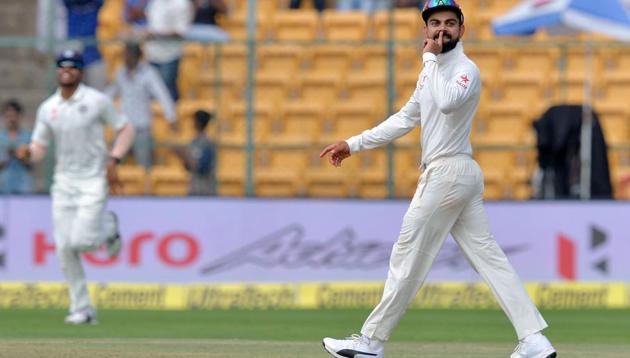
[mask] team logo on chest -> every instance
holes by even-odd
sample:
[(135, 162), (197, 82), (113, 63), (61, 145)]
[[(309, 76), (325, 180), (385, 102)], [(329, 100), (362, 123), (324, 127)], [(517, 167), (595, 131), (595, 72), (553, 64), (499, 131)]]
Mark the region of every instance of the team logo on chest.
[(88, 110), (88, 109), (87, 105), (83, 104), (81, 104), (78, 109), (79, 113), (82, 114), (86, 114)]
[(464, 88), (467, 89), (470, 81), (467, 74), (463, 74), (458, 78), (457, 83)]

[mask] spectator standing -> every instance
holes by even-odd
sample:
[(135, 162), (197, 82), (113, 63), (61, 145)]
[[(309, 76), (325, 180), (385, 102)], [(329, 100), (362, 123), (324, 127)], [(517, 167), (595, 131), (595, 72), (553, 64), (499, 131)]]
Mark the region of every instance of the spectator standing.
[(194, 8), (194, 16), (193, 21), (187, 34), (185, 39), (196, 41), (226, 42), (230, 39), (228, 33), (219, 27), (217, 23), (217, 16), (221, 14), (227, 14), (227, 6), (223, 0), (191, 0)]
[(189, 144), (185, 151), (177, 150), (176, 152), (182, 161), (186, 169), (190, 174), (189, 191), (189, 195), (215, 195), (216, 191), (216, 170), (216, 145), (208, 136), (206, 129), (209, 123), (213, 119), (213, 115), (203, 110), (198, 110), (194, 115), (194, 123), (196, 136)]
[(145, 10), (149, 0), (126, 0), (124, 12), (124, 18), (126, 23), (131, 27), (131, 31), (133, 35), (141, 35), (145, 33), (147, 25), (146, 16)]
[(128, 43), (125, 48), (125, 65), (116, 72), (113, 83), (106, 92), (110, 98), (120, 97), (121, 105), (121, 111), (133, 124), (136, 134), (132, 149), (134, 159), (147, 170), (151, 168), (154, 143), (151, 127), (153, 116), (151, 109), (151, 100), (154, 98), (158, 100), (163, 111), (165, 119), (170, 123), (172, 132), (176, 132), (176, 125), (175, 104), (156, 69), (142, 60), (142, 51), (140, 45), (136, 43)]
[(189, 30), (193, 14), (193, 8), (190, 0), (150, 0), (146, 8), (147, 30), (148, 32), (147, 37), (148, 41), (145, 46), (146, 59), (157, 68), (169, 91), (173, 100), (178, 100), (177, 79), (180, 59), (182, 55), (182, 41)]
[[(326, 4), (325, 0), (312, 0), (314, 6), (316, 10), (320, 12), (324, 10), (326, 6)], [(302, 0), (291, 0), (290, 3), (289, 7), (292, 9), (296, 9), (300, 8), (302, 4)]]
[[(96, 31), (98, 24), (98, 15), (99, 11), (103, 5), (104, 0), (62, 0), (67, 10), (67, 23), (68, 39), (74, 39), (91, 41), (96, 39)], [(84, 82), (90, 86), (100, 90), (104, 89), (106, 85), (106, 75), (105, 66), (102, 60), (101, 54), (95, 42), (81, 46), (81, 51), (85, 62), (84, 73)]]
[(33, 179), (31, 175), (31, 166), (28, 162), (18, 159), (16, 152), (20, 145), (26, 144), (30, 143), (31, 132), (21, 128), (22, 105), (15, 100), (10, 100), (2, 105), (4, 126), (0, 132), (0, 191), (4, 194), (24, 194), (33, 192)]

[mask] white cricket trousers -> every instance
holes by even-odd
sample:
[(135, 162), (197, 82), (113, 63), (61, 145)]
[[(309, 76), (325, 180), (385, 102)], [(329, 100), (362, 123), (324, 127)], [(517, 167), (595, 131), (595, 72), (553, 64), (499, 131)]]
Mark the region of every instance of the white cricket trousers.
[(370, 314), (360, 332), (369, 338), (386, 341), (421, 287), (449, 231), (475, 270), (483, 277), (514, 327), (519, 340), (548, 326), (528, 295), (522, 283), (503, 252), (491, 235), (482, 200), (483, 186), (483, 176), (477, 163), (468, 155), (458, 155), (453, 157), (439, 158), (431, 162), (422, 174), (416, 191), (404, 218), (398, 240), (393, 247), (390, 259), (390, 266), (381, 301)]
[(55, 176), (55, 182), (51, 189), (54, 235), (56, 250), (64, 276), (69, 286), (70, 308), (70, 313), (94, 313), (94, 309), (89, 296), (85, 275), (80, 256), (81, 253), (97, 250), (114, 230), (113, 222), (105, 222), (104, 210), (107, 198), (108, 186), (105, 178), (95, 178), (83, 180), (71, 179)]

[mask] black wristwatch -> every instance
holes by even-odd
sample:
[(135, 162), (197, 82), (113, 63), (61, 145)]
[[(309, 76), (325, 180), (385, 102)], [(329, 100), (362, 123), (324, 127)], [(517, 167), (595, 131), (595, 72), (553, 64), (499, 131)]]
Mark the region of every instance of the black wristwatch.
[(113, 160), (115, 163), (117, 165), (121, 163), (121, 159), (117, 157), (113, 156), (109, 156), (109, 159)]

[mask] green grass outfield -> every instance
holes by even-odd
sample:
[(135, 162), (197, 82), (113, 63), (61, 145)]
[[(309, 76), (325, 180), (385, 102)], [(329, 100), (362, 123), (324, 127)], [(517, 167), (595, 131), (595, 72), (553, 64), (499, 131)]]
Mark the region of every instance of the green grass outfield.
[[(99, 312), (99, 325), (74, 327), (63, 324), (64, 310), (0, 310), (0, 357), (22, 358), (39, 357), (218, 357), (232, 358), (273, 357), (329, 357), (321, 348), (321, 338), (325, 336), (342, 337), (358, 332), (368, 310), (281, 310), (259, 311), (131, 311), (103, 310)], [(386, 349), (387, 357), (508, 357), (517, 342), (512, 329), (503, 312), (486, 310), (410, 310), (403, 318)], [(542, 312), (551, 326), (545, 332), (559, 351), (559, 357), (587, 357), (591, 358), (630, 357), (630, 310), (559, 310)]]

